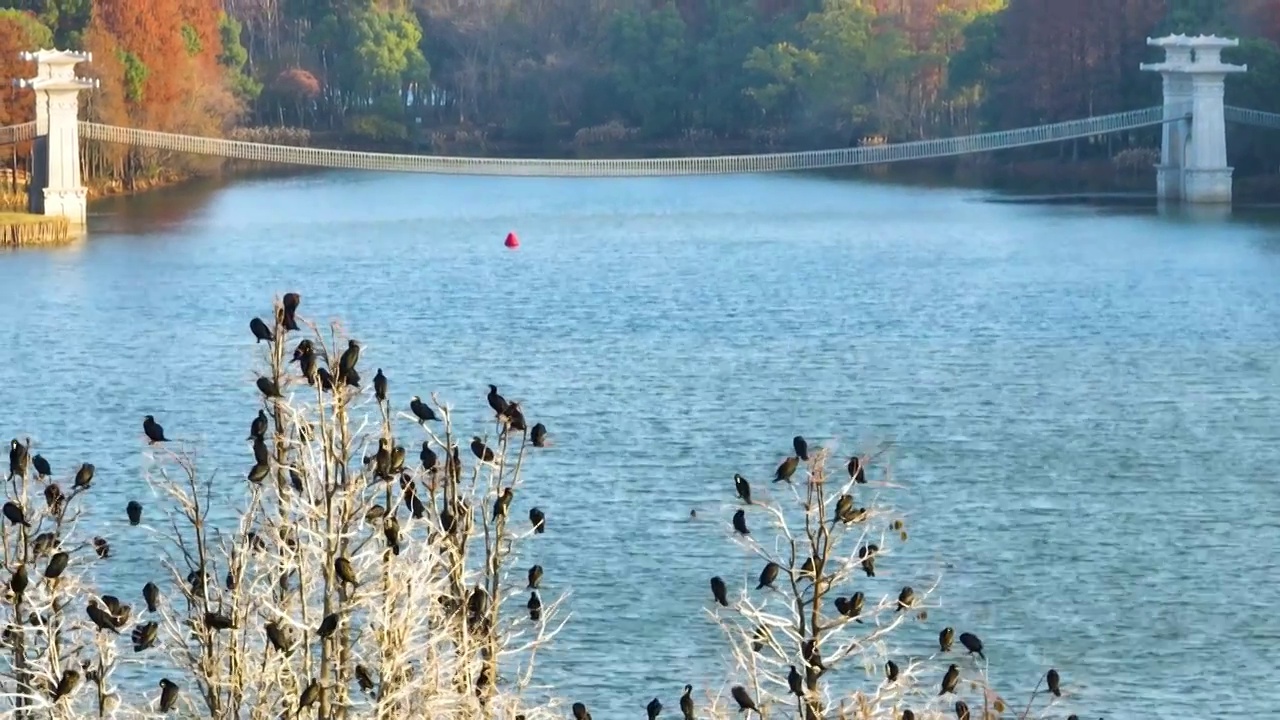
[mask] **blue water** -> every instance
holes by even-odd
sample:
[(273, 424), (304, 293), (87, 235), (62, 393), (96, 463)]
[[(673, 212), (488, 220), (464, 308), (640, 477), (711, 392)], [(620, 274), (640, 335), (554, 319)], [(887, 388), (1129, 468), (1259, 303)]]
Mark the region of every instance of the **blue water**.
[[(729, 578), (732, 592), (759, 571), (728, 539), (735, 470), (753, 479), (761, 493), (795, 433), (848, 451), (887, 441), (911, 536), (903, 561), (858, 586), (874, 596), (944, 573), (928, 622), (896, 640), (903, 652), (928, 653), (942, 623), (982, 634), (996, 683), (1017, 704), (1049, 665), (1061, 670), (1067, 694), (1058, 713), (1110, 718), (1217, 717), (1280, 706), (1280, 692), (1270, 681), (1280, 602), (1280, 491), (1274, 480), (1280, 449), (1280, 227), (1266, 222), (1194, 221), (1143, 211), (989, 203), (981, 193), (782, 177), (575, 181), (330, 174), (240, 183), (211, 192), (179, 191), (99, 207), (88, 243), (64, 251), (24, 251), (0, 256), (0, 292), (11, 338), (0, 369), (5, 437), (30, 435), (60, 475), (87, 459), (98, 464), (101, 526), (124, 537), (124, 502), (142, 496), (140, 418), (154, 413), (173, 436), (196, 439), (233, 484), (247, 466), (246, 430), (257, 405), (248, 318), (268, 313), (272, 295), (299, 290), (307, 318), (339, 318), (366, 345), (362, 367), (384, 369), (400, 402), (436, 389), (476, 423), (484, 417), (484, 388), (491, 381), (551, 429), (556, 445), (534, 459), (516, 517), (535, 503), (547, 511), (551, 530), (537, 548), (551, 591), (571, 588), (572, 621), (543, 660), (546, 680), (602, 718), (639, 716), (655, 694), (674, 716), (683, 683), (719, 689), (725, 645), (705, 612), (713, 573)], [(120, 539), (111, 568), (130, 595), (155, 548)], [(501, 248), (508, 229), (523, 239), (517, 253)]]

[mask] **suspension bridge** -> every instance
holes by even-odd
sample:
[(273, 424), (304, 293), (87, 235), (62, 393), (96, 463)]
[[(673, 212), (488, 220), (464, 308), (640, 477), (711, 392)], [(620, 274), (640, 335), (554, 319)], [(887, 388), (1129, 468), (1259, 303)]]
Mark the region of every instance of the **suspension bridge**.
[(1246, 71), (1246, 66), (1222, 63), (1221, 50), (1239, 45), (1237, 39), (1179, 35), (1147, 40), (1148, 45), (1165, 49), (1165, 61), (1140, 67), (1163, 75), (1164, 104), (1147, 108), (1038, 126), (949, 138), (814, 151), (720, 156), (646, 159), (534, 159), (459, 157), (365, 152), (266, 144), (179, 134), (86, 122), (79, 119), (79, 93), (96, 87), (96, 82), (75, 76), (75, 65), (92, 59), (88, 53), (48, 50), (23, 54), (23, 59), (37, 63), (37, 77), (14, 83), (35, 90), (37, 109), (36, 121), (0, 128), (0, 144), (33, 140), (34, 161), (29, 189), (30, 211), (62, 216), (83, 227), (86, 217), (86, 192), (81, 178), (80, 142), (87, 140), (158, 150), (261, 162), (352, 170), (494, 176), (612, 177), (702, 175), (801, 171), (891, 163), (997, 151), (1162, 126), (1161, 161), (1156, 167), (1158, 196), (1162, 199), (1195, 203), (1231, 203), (1233, 169), (1227, 165), (1225, 126), (1228, 122), (1280, 130), (1280, 114), (1224, 105), (1225, 76)]

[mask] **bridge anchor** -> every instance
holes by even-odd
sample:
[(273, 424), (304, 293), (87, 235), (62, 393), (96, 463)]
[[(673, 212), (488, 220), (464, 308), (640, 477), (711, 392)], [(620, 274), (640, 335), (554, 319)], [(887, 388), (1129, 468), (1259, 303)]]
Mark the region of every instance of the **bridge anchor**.
[(80, 164), (79, 121), (79, 92), (99, 86), (97, 81), (75, 76), (75, 65), (91, 60), (91, 53), (51, 50), (19, 53), (22, 60), (36, 62), (37, 68), (36, 77), (28, 80), (14, 80), (14, 86), (33, 89), (36, 96), (36, 136), (33, 142), (33, 162), (29, 184), (28, 209), (33, 213), (67, 218), (73, 227), (83, 229), (87, 221), (87, 191), (83, 184)]
[[(1207, 36), (1170, 35), (1159, 39), (1147, 38), (1147, 45), (1164, 48), (1166, 55), (1164, 62), (1140, 64), (1140, 70), (1160, 72), (1163, 78), (1164, 111), (1166, 122), (1163, 131), (1160, 163), (1157, 167), (1157, 194), (1160, 200), (1180, 200), (1187, 203), (1232, 203), (1232, 168), (1227, 163), (1224, 100), (1225, 75), (1246, 72), (1248, 66), (1223, 63), (1220, 56), (1222, 49), (1239, 46), (1239, 40)], [(1191, 121), (1173, 119), (1183, 117), (1191, 113)]]

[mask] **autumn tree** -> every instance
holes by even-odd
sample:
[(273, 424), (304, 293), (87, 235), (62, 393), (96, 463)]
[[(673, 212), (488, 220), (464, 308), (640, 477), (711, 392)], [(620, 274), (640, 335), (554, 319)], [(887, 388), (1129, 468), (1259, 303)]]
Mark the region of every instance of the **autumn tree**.
[(53, 33), (41, 23), (33, 13), (20, 10), (6, 9), (0, 11), (0, 82), (5, 86), (0, 89), (0, 126), (17, 124), (33, 120), (35, 115), (35, 105), (32, 91), (13, 87), (10, 80), (34, 77), (35, 70), (34, 65), (19, 58), (21, 52), (50, 47), (53, 43)]

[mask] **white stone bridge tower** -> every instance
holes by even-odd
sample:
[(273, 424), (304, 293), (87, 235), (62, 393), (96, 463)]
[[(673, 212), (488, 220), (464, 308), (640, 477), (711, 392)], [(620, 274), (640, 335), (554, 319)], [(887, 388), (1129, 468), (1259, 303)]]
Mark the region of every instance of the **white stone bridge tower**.
[(99, 86), (98, 81), (76, 77), (74, 69), (77, 64), (91, 60), (91, 53), (51, 50), (21, 53), (21, 59), (36, 62), (37, 77), (27, 80), (14, 80), (16, 86), (34, 90), (36, 98), (36, 136), (33, 142), (33, 159), (29, 189), (29, 211), (46, 215), (66, 217), (73, 227), (85, 227), (87, 212), (87, 191), (83, 184), (80, 162), (79, 121), (79, 92)]
[(1166, 123), (1163, 127), (1161, 160), (1157, 168), (1157, 195), (1162, 200), (1178, 200), (1188, 203), (1231, 203), (1233, 168), (1227, 165), (1224, 102), (1225, 77), (1229, 74), (1246, 72), (1248, 66), (1228, 64), (1221, 61), (1222, 49), (1239, 46), (1239, 40), (1207, 36), (1170, 35), (1159, 39), (1148, 38), (1147, 45), (1164, 48), (1167, 57), (1162, 63), (1141, 64), (1140, 69), (1162, 73), (1165, 119), (1190, 118)]

